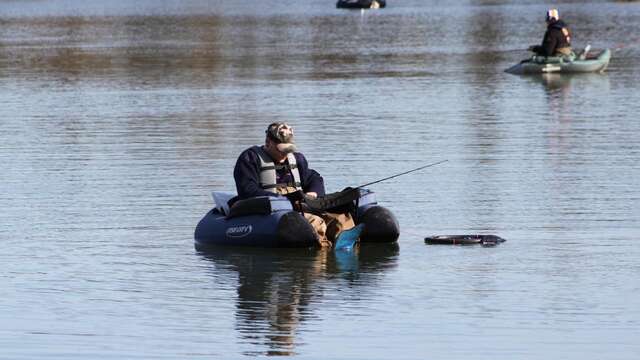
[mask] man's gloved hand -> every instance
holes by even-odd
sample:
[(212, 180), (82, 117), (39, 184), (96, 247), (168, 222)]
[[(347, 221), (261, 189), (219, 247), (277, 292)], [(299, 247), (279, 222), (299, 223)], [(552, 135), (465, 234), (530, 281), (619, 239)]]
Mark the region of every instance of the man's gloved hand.
[(350, 187), (346, 187), (339, 192), (344, 193), (345, 193), (353, 191), (357, 191), (359, 189), (357, 188)]
[(358, 188), (347, 187), (340, 191), (342, 200), (345, 201), (354, 201), (360, 198), (360, 193), (359, 188)]
[(305, 199), (305, 195), (303, 191), (302, 190), (298, 190), (284, 195), (289, 201), (293, 203), (297, 203), (302, 201)]

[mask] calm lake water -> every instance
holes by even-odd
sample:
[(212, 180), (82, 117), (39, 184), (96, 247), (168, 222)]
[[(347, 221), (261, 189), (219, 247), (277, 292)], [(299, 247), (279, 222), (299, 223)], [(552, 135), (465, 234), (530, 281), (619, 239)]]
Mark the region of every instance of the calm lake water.
[[(607, 73), (575, 76), (519, 77), (502, 71), (527, 56), (526, 47), (541, 40), (547, 4), (534, 1), (445, 1), (389, 0), (387, 9), (365, 12), (336, 10), (333, 0), (108, 1), (78, 0), (0, 1), (0, 264), (0, 358), (5, 359), (227, 359), (285, 355), (311, 359), (640, 359), (640, 162), (640, 92), (640, 2), (558, 2), (557, 7), (574, 32), (574, 47), (612, 48), (612, 60)], [(193, 247), (193, 231), (200, 218), (211, 208), (210, 190), (235, 190), (231, 174), (238, 153), (263, 140), (266, 124), (283, 119), (294, 125), (300, 147), (332, 192), (447, 158), (448, 163), (372, 186), (381, 204), (395, 212), (402, 228), (398, 246), (363, 246), (355, 257), (341, 257), (315, 250), (230, 249), (200, 255)], [(497, 234), (508, 241), (496, 247), (430, 246), (422, 240), (430, 234)]]

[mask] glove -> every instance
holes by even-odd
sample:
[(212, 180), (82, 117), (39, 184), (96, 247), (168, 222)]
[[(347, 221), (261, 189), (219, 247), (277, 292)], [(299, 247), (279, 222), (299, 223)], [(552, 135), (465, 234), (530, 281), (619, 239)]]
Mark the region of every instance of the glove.
[(355, 188), (347, 187), (341, 191), (321, 196), (315, 199), (306, 199), (305, 203), (308, 210), (313, 213), (318, 214), (328, 211), (341, 213), (350, 211), (354, 208), (355, 202), (360, 196), (359, 188)]
[(284, 195), (291, 203), (295, 203), (303, 201), (305, 199), (305, 195), (302, 190), (297, 190), (297, 191), (289, 193)]
[(339, 192), (343, 193), (354, 192), (357, 192), (359, 189), (360, 188), (346, 187)]

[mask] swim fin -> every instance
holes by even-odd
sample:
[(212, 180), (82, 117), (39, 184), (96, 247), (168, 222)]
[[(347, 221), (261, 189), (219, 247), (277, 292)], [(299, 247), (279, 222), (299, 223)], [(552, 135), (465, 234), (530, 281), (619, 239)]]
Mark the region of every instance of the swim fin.
[(344, 251), (348, 251), (352, 250), (355, 244), (358, 239), (364, 228), (364, 224), (360, 224), (350, 229), (343, 231), (339, 234), (336, 240), (335, 249), (336, 251), (340, 250)]

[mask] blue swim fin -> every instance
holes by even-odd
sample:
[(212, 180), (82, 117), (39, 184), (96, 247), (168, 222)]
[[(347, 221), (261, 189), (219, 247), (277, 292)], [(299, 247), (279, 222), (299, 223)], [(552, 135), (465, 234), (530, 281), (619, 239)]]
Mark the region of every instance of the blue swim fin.
[(334, 249), (337, 251), (339, 250), (348, 251), (352, 250), (355, 244), (358, 239), (364, 228), (364, 224), (360, 224), (350, 229), (343, 231), (338, 235)]

